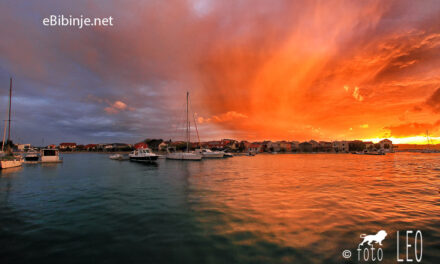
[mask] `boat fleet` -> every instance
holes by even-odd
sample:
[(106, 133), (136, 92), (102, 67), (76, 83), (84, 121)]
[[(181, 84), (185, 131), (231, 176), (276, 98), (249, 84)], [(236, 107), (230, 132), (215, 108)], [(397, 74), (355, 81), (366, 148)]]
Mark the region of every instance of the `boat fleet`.
[[(114, 154), (109, 156), (110, 159), (117, 160), (127, 160), (141, 162), (153, 162), (159, 159), (165, 158), (170, 160), (193, 161), (199, 161), (203, 159), (220, 158), (228, 157), (232, 157), (232, 154), (221, 151), (214, 151), (209, 149), (203, 148), (199, 148), (192, 151), (190, 149), (190, 137), (191, 123), (189, 119), (189, 94), (187, 91), (186, 96), (186, 151), (178, 151), (173, 147), (168, 147), (166, 155), (162, 156), (154, 153), (148, 148), (141, 148), (133, 151), (127, 157), (121, 154)], [(198, 135), (198, 131), (196, 122), (194, 122), (195, 127)]]
[[(0, 169), (4, 169), (18, 167), (22, 166), (23, 163), (55, 163), (62, 162), (62, 158), (61, 158), (57, 149), (42, 149), (39, 151), (32, 149), (23, 155), (13, 153), (10, 145), (11, 131), (11, 119), (12, 97), (12, 78), (10, 78), (9, 100), (8, 111), (8, 116), (5, 122), (3, 134), (2, 147), (0, 151)], [(6, 130), (7, 132), (7, 142), (6, 139)]]
[(174, 149), (176, 148), (168, 148), (166, 155), (162, 155), (154, 153), (151, 149), (147, 148), (141, 148), (131, 152), (127, 155), (121, 154), (113, 154), (109, 156), (110, 159), (122, 161), (127, 160), (138, 162), (154, 162), (160, 159), (176, 160), (189, 161), (200, 161), (203, 159), (207, 159), (224, 158), (233, 157), (232, 153), (227, 153), (223, 151), (213, 151), (209, 149), (197, 149), (194, 151), (183, 151), (179, 152)]

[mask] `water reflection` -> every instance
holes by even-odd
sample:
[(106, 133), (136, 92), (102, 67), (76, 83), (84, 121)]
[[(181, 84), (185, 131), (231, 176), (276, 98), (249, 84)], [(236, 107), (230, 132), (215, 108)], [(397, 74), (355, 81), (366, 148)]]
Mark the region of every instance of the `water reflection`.
[(22, 167), (12, 167), (14, 168), (0, 169), (0, 176), (6, 177), (8, 176), (12, 176), (16, 174), (21, 170), (22, 170)]
[[(440, 236), (438, 224), (440, 217), (439, 179), (440, 155), (434, 154), (427, 155), (399, 153), (383, 156), (319, 154), (313, 155), (262, 155), (195, 162), (186, 162), (161, 160), (154, 164), (112, 161), (105, 156), (97, 154), (66, 155), (64, 162), (53, 167), (27, 166), (15, 172), (16, 177), (0, 177), (0, 189), (4, 195), (0, 202), (0, 232), (5, 232), (7, 226), (9, 239), (18, 242), (7, 249), (6, 259), (56, 261), (85, 262), (93, 257), (107, 263), (120, 263), (129, 259), (134, 262), (169, 263), (342, 263), (341, 252), (344, 248), (354, 250), (360, 242), (359, 235), (364, 233), (373, 234), (382, 228), (390, 234), (384, 242), (386, 260), (381, 263), (395, 263), (395, 230), (423, 230), (426, 241), (424, 245), (424, 264), (440, 256), (437, 247)], [(13, 221), (20, 225), (4, 225)], [(0, 244), (8, 243), (0, 237)]]

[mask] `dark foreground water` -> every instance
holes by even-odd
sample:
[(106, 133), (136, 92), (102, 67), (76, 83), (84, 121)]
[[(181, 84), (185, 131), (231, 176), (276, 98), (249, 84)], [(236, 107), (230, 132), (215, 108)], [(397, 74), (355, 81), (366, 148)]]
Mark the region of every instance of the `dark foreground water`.
[[(64, 163), (52, 165), (26, 165), (22, 168), (0, 171), (0, 263), (204, 263), (358, 263), (357, 247), (361, 241), (359, 234), (374, 234), (382, 229), (389, 234), (383, 241), (383, 263), (397, 263), (397, 242), (396, 232), (400, 230), (400, 257), (405, 258), (405, 230), (421, 230), (423, 237), (422, 263), (440, 263), (440, 154), (395, 154), (382, 156), (371, 156), (343, 154), (283, 155), (263, 155), (197, 162), (185, 162), (161, 160), (155, 165), (113, 161), (103, 154), (76, 154), (64, 155)], [(414, 233), (408, 239), (413, 245), (409, 250), (410, 258), (414, 258)], [(346, 261), (341, 255), (343, 250), (351, 250), (352, 256)]]

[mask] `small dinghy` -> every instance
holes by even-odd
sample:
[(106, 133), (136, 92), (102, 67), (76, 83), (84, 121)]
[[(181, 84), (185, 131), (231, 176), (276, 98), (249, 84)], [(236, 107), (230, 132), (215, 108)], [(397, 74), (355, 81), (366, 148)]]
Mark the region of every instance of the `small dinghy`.
[(113, 160), (117, 160), (121, 161), (123, 160), (127, 160), (129, 159), (128, 156), (126, 156), (122, 154), (113, 154), (108, 157)]

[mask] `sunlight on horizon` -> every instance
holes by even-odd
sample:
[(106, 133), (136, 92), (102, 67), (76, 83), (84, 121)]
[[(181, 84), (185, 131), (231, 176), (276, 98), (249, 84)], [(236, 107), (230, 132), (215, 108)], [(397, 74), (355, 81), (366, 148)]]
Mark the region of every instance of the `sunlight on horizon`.
[[(440, 142), (440, 137), (429, 137), (430, 141), (429, 143), (426, 136), (412, 136), (414, 137), (409, 137), (399, 138), (391, 137), (387, 138), (393, 142), (393, 144), (415, 144), (420, 145), (429, 144), (439, 144)], [(385, 138), (371, 138), (369, 139), (363, 139), (363, 141), (372, 141), (373, 143), (377, 143)]]

